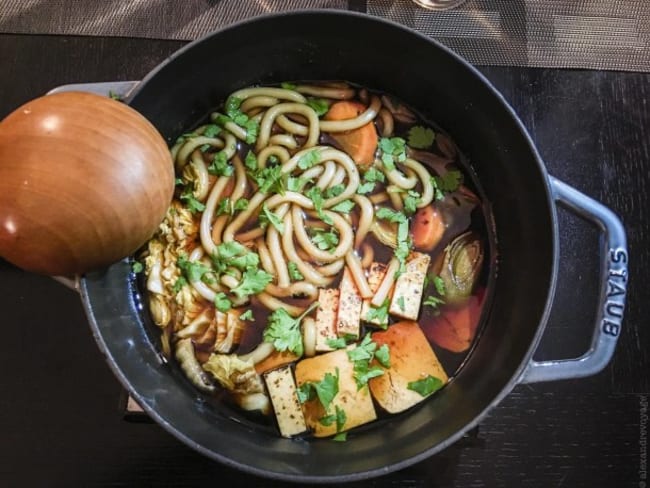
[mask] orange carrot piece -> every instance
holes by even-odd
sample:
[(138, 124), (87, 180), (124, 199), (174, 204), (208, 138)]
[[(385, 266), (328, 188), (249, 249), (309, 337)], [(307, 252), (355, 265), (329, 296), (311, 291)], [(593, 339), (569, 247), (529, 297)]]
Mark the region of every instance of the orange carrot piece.
[[(367, 169), (374, 163), (376, 150), (378, 142), (377, 132), (372, 121), (360, 128), (344, 132), (336, 133), (331, 133), (332, 138), (337, 141), (343, 150), (351, 156), (358, 166)], [(368, 108), (359, 102), (345, 100), (333, 103), (324, 117), (325, 120), (335, 121), (351, 119), (356, 117), (365, 111)]]
[(449, 308), (443, 311), (440, 315), (436, 316), (432, 322), (420, 324), (426, 336), (435, 344), (444, 349), (454, 352), (464, 352), (469, 348), (475, 336), (480, 319), (484, 295), (484, 290), (480, 289), (478, 294), (471, 297), (460, 307)]
[(440, 241), (445, 231), (445, 224), (442, 215), (433, 204), (422, 208), (418, 209), (413, 218), (412, 228), (413, 240), (413, 244), (416, 249), (424, 251), (432, 251)]

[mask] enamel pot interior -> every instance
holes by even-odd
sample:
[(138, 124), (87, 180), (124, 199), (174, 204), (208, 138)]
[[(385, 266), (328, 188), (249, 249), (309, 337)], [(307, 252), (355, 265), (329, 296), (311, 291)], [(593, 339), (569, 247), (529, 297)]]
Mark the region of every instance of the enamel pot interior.
[(394, 94), (446, 129), (468, 157), (490, 207), (494, 222), (492, 302), (480, 340), (458, 376), (445, 389), (412, 410), (354, 431), (343, 444), (329, 440), (295, 441), (280, 438), (274, 430), (257, 426), (226, 407), (213, 405), (194, 389), (173, 365), (161, 363), (156, 332), (139, 297), (128, 262), (123, 261), (102, 272), (90, 274), (82, 281), (82, 293), (94, 334), (112, 369), (148, 413), (176, 437), (214, 460), (263, 476), (300, 481), (343, 481), (381, 475), (424, 459), (454, 442), (512, 389), (532, 354), (543, 329), (555, 274), (555, 219), (545, 170), (526, 132), (507, 104), (480, 74), (454, 54), (429, 39), (391, 23), (374, 18), (342, 12), (317, 11), (259, 18), (233, 26), (185, 47), (148, 76), (132, 99), (131, 105), (149, 119), (169, 141), (191, 128), (233, 90), (249, 85), (298, 79), (317, 80), (343, 79)]

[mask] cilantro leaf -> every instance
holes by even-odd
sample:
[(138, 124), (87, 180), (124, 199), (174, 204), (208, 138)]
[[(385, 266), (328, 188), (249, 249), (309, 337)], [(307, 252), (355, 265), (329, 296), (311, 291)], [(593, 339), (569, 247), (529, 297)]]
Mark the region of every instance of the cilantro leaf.
[(322, 221), (329, 225), (333, 225), (334, 222), (330, 216), (324, 213), (323, 209), (323, 205), (324, 201), (323, 195), (319, 187), (313, 186), (306, 192), (306, 196), (311, 200), (317, 213)]
[(396, 162), (403, 162), (406, 158), (406, 142), (403, 138), (397, 137), (391, 138), (380, 138), (379, 143), (379, 147), (381, 151), (381, 159), (384, 166), (388, 171), (394, 170), (396, 167)]
[(435, 139), (435, 134), (432, 129), (419, 126), (414, 126), (409, 130), (408, 137), (408, 145), (413, 148), (422, 149), (430, 147), (433, 143)]
[(388, 221), (392, 223), (399, 223), (406, 222), (406, 216), (402, 213), (386, 207), (382, 207), (377, 210), (375, 214), (377, 218)]
[(280, 352), (288, 350), (300, 357), (304, 354), (304, 349), (300, 327), (301, 320), (320, 304), (315, 302), (298, 317), (294, 319), (285, 309), (279, 308), (269, 315), (268, 323), (263, 334), (264, 341), (272, 343), (275, 349)]
[(272, 280), (272, 275), (260, 269), (250, 267), (244, 271), (241, 281), (236, 287), (231, 290), (239, 299), (250, 295), (255, 295), (263, 291)]
[(329, 109), (329, 104), (326, 99), (320, 98), (316, 98), (308, 97), (307, 100), (307, 105), (313, 109), (319, 117), (320, 117), (327, 113)]
[(187, 286), (187, 280), (182, 276), (177, 279), (172, 288), (173, 293), (178, 293), (186, 284)]
[(247, 209), (249, 204), (249, 200), (243, 197), (239, 198), (234, 204), (234, 208), (233, 206), (234, 211), (238, 211), (245, 210)]
[(363, 179), (368, 182), (385, 182), (385, 174), (378, 169), (374, 167), (370, 167), (363, 175)]
[(245, 157), (244, 164), (247, 169), (253, 172), (257, 171), (258, 169), (258, 163), (257, 158), (254, 152), (250, 150), (249, 150), (246, 155)]
[(215, 211), (216, 216), (219, 216), (225, 214), (231, 215), (232, 213), (231, 209), (232, 209), (230, 202), (230, 198), (226, 197), (220, 201)]
[[(308, 382), (302, 385), (300, 389), (310, 390), (314, 391), (324, 409), (327, 412), (331, 403), (339, 391), (339, 369), (335, 368), (335, 375), (329, 372), (325, 373), (324, 378), (318, 382)], [(307, 393), (307, 398), (312, 399), (311, 393)]]
[(404, 214), (411, 215), (417, 211), (417, 205), (420, 201), (421, 196), (418, 192), (413, 190), (409, 190), (403, 200), (404, 206)]
[(380, 364), (386, 368), (390, 368), (390, 352), (388, 344), (384, 344), (378, 348), (375, 352), (374, 356)]
[(370, 306), (366, 316), (366, 320), (370, 322), (377, 321), (384, 329), (387, 327), (389, 314), (388, 313), (390, 299), (386, 299), (380, 307), (376, 307)]
[(218, 176), (228, 176), (232, 175), (234, 170), (233, 166), (229, 164), (226, 153), (220, 151), (214, 155), (213, 159), (211, 163), (208, 167), (208, 173)]
[(446, 194), (457, 190), (463, 181), (463, 176), (461, 172), (457, 170), (450, 170), (440, 176), (432, 176), (430, 181), (434, 189), (434, 193), (436, 200), (442, 200)]
[(226, 115), (234, 120), (237, 116), (241, 113), (239, 109), (241, 105), (242, 101), (239, 97), (229, 97), (226, 102), (225, 107)]
[(180, 200), (184, 202), (188, 210), (192, 213), (201, 212), (205, 209), (205, 205), (194, 197), (193, 190), (189, 187), (187, 187), (180, 196)]
[(284, 225), (281, 219), (264, 204), (263, 203), (262, 210), (262, 214), (260, 214), (259, 219), (263, 225), (267, 225), (269, 223), (280, 233), (284, 233)]
[(352, 209), (354, 208), (355, 204), (355, 202), (351, 200), (344, 200), (330, 208), (333, 212), (334, 211), (342, 213), (349, 214)]
[(334, 349), (341, 349), (346, 347), (347, 345), (345, 338), (341, 337), (337, 337), (336, 339), (332, 339), (332, 338), (327, 339), (326, 344), (330, 347)]
[(437, 275), (433, 277), (433, 283), (435, 287), (438, 294), (442, 296), (445, 296), (446, 292), (445, 282), (444, 281), (440, 276)]
[(300, 157), (297, 164), (300, 169), (305, 170), (310, 168), (320, 162), (321, 158), (319, 150), (315, 149), (307, 152)]
[(407, 388), (418, 393), (422, 396), (425, 397), (430, 395), (441, 388), (443, 384), (441, 380), (430, 375), (429, 374), (426, 378), (411, 382), (407, 383)]
[(325, 250), (333, 252), (339, 243), (339, 237), (336, 230), (324, 231), (326, 230), (315, 228), (310, 228), (311, 238), (312, 242), (321, 250)]
[(282, 172), (282, 166), (268, 166), (257, 172), (254, 176), (255, 181), (258, 186), (258, 190), (264, 194), (275, 193), (284, 194), (285, 186), (285, 176)]
[(282, 81), (281, 86), (284, 89), (291, 90), (295, 90), (297, 87), (298, 86), (294, 84), (289, 82), (283, 82)]
[(340, 442), (345, 442), (347, 439), (347, 431), (345, 432), (341, 432), (335, 435), (332, 439), (333, 441)]
[[(370, 379), (384, 374), (384, 369), (379, 366), (369, 366), (377, 349), (377, 344), (372, 339), (369, 332), (356, 347), (347, 351), (348, 358), (354, 363), (353, 373), (358, 390), (366, 385)], [(389, 361), (387, 348), (381, 352), (382, 359), (379, 364), (384, 364)]]
[(357, 194), (362, 195), (364, 195), (370, 193), (374, 190), (375, 184), (374, 182), (367, 182), (360, 184), (357, 189)]
[(133, 272), (137, 274), (142, 272), (144, 268), (143, 264), (141, 262), (137, 261), (136, 261), (132, 263), (132, 267), (131, 268)]
[(345, 185), (343, 184), (338, 184), (328, 188), (327, 188), (324, 194), (326, 198), (330, 198), (335, 197), (341, 194), (345, 189)]
[(249, 309), (239, 315), (239, 319), (242, 320), (250, 321), (254, 321), (254, 318), (253, 313), (251, 309)]
[(247, 121), (243, 124), (246, 131), (246, 137), (245, 142), (248, 144), (253, 144), (257, 139), (259, 131), (259, 123), (255, 119), (251, 119)]
[(297, 281), (304, 280), (304, 277), (297, 267), (296, 263), (292, 262), (288, 262), (288, 269), (289, 275), (292, 280)]
[(222, 132), (222, 128), (215, 124), (208, 124), (210, 125), (206, 125), (203, 131), (203, 136), (211, 138), (215, 137)]
[(336, 432), (339, 433), (343, 430), (344, 425), (347, 420), (347, 416), (344, 410), (337, 405), (336, 405), (334, 414), (327, 415), (318, 420), (323, 426), (329, 426), (336, 422)]
[(232, 307), (232, 303), (225, 293), (219, 291), (215, 296), (214, 302), (216, 309), (222, 312), (228, 312)]
[(190, 283), (200, 281), (204, 274), (212, 272), (211, 268), (200, 262), (189, 261), (184, 255), (180, 255), (177, 261), (177, 265), (181, 270), (184, 274)]

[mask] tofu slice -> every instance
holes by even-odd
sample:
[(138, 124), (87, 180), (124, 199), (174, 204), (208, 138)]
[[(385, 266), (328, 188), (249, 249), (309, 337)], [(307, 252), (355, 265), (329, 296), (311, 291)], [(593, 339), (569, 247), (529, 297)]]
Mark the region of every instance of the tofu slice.
[(402, 412), (427, 398), (419, 393), (408, 388), (408, 383), (426, 379), (429, 376), (439, 379), (443, 385), (447, 383), (448, 377), (423, 332), (417, 323), (412, 321), (403, 321), (392, 325), (385, 331), (379, 331), (372, 333), (372, 339), (380, 347), (384, 344), (388, 345), (390, 353), (390, 366), (383, 375), (369, 380), (369, 387), (373, 397), (380, 406), (389, 413)]
[(390, 314), (404, 319), (413, 320), (417, 320), (423, 295), (424, 284), (431, 257), (427, 254), (413, 252), (406, 264), (406, 270), (397, 278), (389, 309)]
[(337, 339), (336, 327), (339, 304), (339, 290), (334, 288), (319, 289), (318, 299), (319, 305), (316, 311), (315, 325), (316, 329), (316, 343), (315, 348), (316, 352), (326, 352), (334, 349), (327, 344), (328, 339)]
[[(338, 367), (339, 380), (338, 385), (339, 391), (330, 404), (328, 414), (334, 414), (337, 406), (345, 412), (346, 418), (342, 431), (346, 431), (352, 428), (372, 421), (376, 419), (376, 413), (368, 386), (358, 389), (353, 374), (353, 364), (348, 358), (346, 348), (333, 351), (301, 360), (296, 364), (295, 377), (298, 388), (308, 382), (316, 383), (322, 381), (326, 373), (335, 374)], [(311, 429), (316, 437), (324, 437), (337, 434), (336, 421), (328, 426), (321, 424), (320, 419), (327, 415), (318, 398), (305, 402), (302, 406), (307, 426)]]
[(271, 354), (261, 361), (255, 364), (255, 369), (258, 374), (261, 374), (278, 367), (292, 363), (299, 359), (297, 355), (288, 350), (284, 351), (280, 351), (274, 350)]
[[(369, 267), (367, 280), (371, 290), (374, 295), (383, 280), (386, 273), (387, 267), (384, 263), (374, 262)], [(388, 317), (382, 321), (375, 317), (371, 319), (368, 318), (368, 313), (372, 307), (371, 302), (372, 298), (364, 299), (362, 306), (361, 317), (363, 321), (379, 326), (384, 327), (388, 324)]]
[(291, 437), (306, 431), (307, 428), (301, 406), (297, 394), (297, 390), (292, 371), (291, 366), (287, 365), (264, 374), (264, 378), (275, 414), (280, 432), (283, 437)]
[(358, 339), (360, 332), (360, 319), (363, 300), (358, 290), (355, 282), (349, 270), (346, 265), (339, 287), (339, 303), (336, 328), (337, 335), (341, 337), (350, 336)]

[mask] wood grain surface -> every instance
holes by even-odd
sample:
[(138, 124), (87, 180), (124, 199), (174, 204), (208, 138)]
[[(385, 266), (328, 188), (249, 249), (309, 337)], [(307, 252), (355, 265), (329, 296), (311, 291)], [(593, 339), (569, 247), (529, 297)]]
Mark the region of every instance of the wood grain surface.
[[(386, 487), (473, 487), (488, 486), (557, 487), (645, 486), (642, 470), (649, 390), (650, 304), (650, 236), (648, 227), (650, 167), (650, 110), (647, 104), (650, 74), (487, 67), (481, 69), (518, 112), (537, 145), (550, 173), (607, 205), (620, 215), (628, 231), (631, 279), (623, 330), (613, 362), (601, 373), (591, 378), (517, 387), (476, 429), (462, 440), (436, 456), (404, 470), (351, 486)], [(123, 391), (94, 344), (78, 296), (49, 278), (28, 274), (0, 260), (0, 298), (2, 333), (0, 352), (0, 486), (16, 486), (280, 486), (284, 484), (252, 477), (210, 461), (183, 445), (156, 424), (125, 422), (119, 407)], [(0, 35), (0, 118), (18, 106), (58, 85), (69, 83), (138, 79), (183, 44), (179, 42), (104, 38)], [(598, 231), (569, 213), (560, 211), (561, 256), (559, 281), (553, 311), (536, 358), (575, 357), (587, 349), (595, 315), (598, 286)]]

